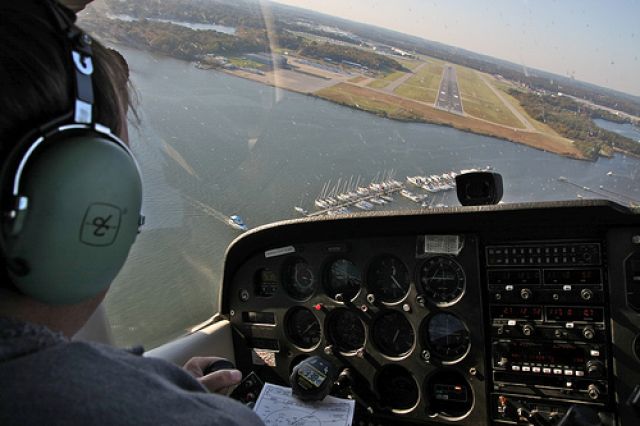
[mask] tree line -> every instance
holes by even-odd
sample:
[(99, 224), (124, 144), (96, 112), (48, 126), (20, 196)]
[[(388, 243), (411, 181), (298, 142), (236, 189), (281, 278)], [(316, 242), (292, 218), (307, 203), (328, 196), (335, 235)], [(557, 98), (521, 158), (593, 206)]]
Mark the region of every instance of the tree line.
[(592, 118), (609, 117), (601, 111), (594, 111), (565, 96), (544, 95), (512, 89), (508, 92), (518, 100), (522, 106), (531, 117), (548, 125), (561, 135), (574, 141), (576, 146), (590, 159), (595, 159), (601, 154), (611, 154), (613, 150), (621, 150), (640, 156), (640, 143), (611, 131), (600, 128), (593, 122)]

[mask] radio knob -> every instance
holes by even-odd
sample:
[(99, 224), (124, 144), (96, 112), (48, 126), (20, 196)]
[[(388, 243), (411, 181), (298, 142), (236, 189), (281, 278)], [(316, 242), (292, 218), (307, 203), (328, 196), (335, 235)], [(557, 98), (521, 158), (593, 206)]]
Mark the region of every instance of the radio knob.
[(581, 293), (581, 298), (586, 301), (591, 300), (593, 296), (593, 291), (589, 289), (582, 289), (580, 295)]
[(529, 325), (530, 324), (526, 324), (522, 326), (522, 332), (525, 336), (529, 336), (533, 334), (534, 330), (533, 326)]
[(603, 374), (604, 367), (602, 363), (602, 362), (596, 360), (592, 360), (587, 363), (587, 373), (589, 377), (592, 377), (597, 378), (602, 376)]
[(584, 328), (582, 332), (584, 338), (588, 340), (590, 340), (594, 338), (595, 336), (595, 331), (593, 328), (593, 327), (588, 326)]
[(531, 298), (532, 294), (531, 290), (525, 288), (521, 290), (520, 295), (523, 300), (527, 300)]
[(594, 400), (598, 399), (600, 396), (601, 392), (598, 386), (594, 384), (590, 384), (587, 390), (587, 392), (589, 397)]
[(507, 366), (509, 362), (508, 358), (503, 356), (504, 357), (500, 357), (499, 361), (497, 362), (498, 366), (503, 367)]

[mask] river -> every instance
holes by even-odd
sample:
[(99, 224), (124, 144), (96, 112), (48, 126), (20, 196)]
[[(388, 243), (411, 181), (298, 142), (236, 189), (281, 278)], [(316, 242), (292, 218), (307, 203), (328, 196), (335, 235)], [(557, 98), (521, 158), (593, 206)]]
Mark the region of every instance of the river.
[[(590, 162), (569, 159), (516, 144), (435, 125), (396, 122), (308, 96), (288, 92), (217, 72), (196, 69), (192, 64), (139, 51), (121, 48), (130, 65), (133, 82), (139, 93), (141, 124), (131, 130), (131, 143), (144, 173), (144, 211), (148, 222), (133, 248), (130, 257), (108, 296), (106, 306), (118, 345), (144, 344), (149, 348), (183, 332), (215, 313), (224, 252), (229, 243), (240, 234), (223, 221), (227, 215), (240, 214), (250, 227), (296, 216), (293, 207), (303, 201), (308, 209), (326, 181), (360, 176), (367, 181), (384, 170), (395, 170), (398, 178), (490, 165), (504, 176), (506, 202), (556, 200), (599, 197), (595, 194), (557, 180), (561, 175), (583, 187), (600, 188), (640, 200), (640, 161), (619, 155)], [(455, 205), (455, 193), (438, 195), (436, 202)], [(388, 208), (402, 209), (416, 206), (403, 198)]]

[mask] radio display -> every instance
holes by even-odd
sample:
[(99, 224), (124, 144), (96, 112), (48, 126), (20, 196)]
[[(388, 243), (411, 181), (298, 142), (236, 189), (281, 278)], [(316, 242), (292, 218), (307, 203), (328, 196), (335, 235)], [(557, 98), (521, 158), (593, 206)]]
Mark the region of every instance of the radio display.
[(541, 306), (491, 306), (491, 317), (494, 318), (528, 320), (542, 320), (543, 311)]
[(524, 269), (520, 270), (488, 270), (488, 284), (501, 285), (532, 285), (541, 284), (541, 275), (540, 270), (534, 269)]
[(577, 321), (602, 322), (604, 321), (604, 314), (602, 308), (584, 307), (564, 307), (560, 306), (556, 307), (546, 307), (545, 311), (547, 320), (552, 321), (564, 321), (568, 322)]
[(585, 354), (585, 350), (570, 344), (543, 344), (527, 342), (511, 342), (508, 356), (512, 363), (517, 364), (527, 363), (536, 364), (578, 366), (583, 365), (586, 361)]
[(556, 269), (544, 270), (544, 283), (553, 285), (558, 284), (562, 285), (566, 284), (580, 285), (578, 284), (586, 285), (593, 284), (591, 285), (602, 284), (601, 269), (593, 268), (591, 269)]

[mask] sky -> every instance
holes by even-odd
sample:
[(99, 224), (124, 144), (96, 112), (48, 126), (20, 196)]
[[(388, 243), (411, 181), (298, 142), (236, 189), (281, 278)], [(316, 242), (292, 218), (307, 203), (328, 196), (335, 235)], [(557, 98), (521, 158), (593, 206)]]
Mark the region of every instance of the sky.
[(562, 75), (640, 96), (640, 0), (556, 0), (385, 0), (277, 0), (278, 3), (293, 5), (360, 22), (364, 22), (451, 45)]

